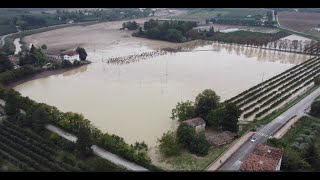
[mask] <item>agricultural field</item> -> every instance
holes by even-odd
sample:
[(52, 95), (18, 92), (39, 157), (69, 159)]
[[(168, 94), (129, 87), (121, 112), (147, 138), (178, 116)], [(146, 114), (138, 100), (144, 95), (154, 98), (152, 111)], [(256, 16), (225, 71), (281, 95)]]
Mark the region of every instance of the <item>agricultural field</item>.
[(269, 79), (251, 88), (226, 101), (236, 103), (242, 111), (241, 119), (247, 121), (251, 121), (255, 119), (259, 119), (265, 116), (270, 112), (278, 108), (286, 103), (290, 100), (302, 93), (313, 85), (313, 79), (320, 75), (320, 58), (313, 57), (301, 64), (293, 67), (288, 70)]
[(200, 9), (193, 9), (188, 11), (187, 15), (176, 16), (175, 18), (184, 19), (197, 20), (201, 20), (210, 19), (218, 16), (219, 13), (221, 16), (222, 17), (245, 17), (249, 15), (253, 15), (251, 16), (258, 15), (262, 15), (262, 16), (266, 14), (268, 10), (263, 8), (218, 8), (214, 10), (202, 8)]
[[(46, 171), (44, 172), (53, 171), (111, 171), (115, 170), (120, 171), (124, 170), (107, 161), (98, 157), (92, 157), (88, 158), (83, 161), (63, 150), (51, 141), (27, 129), (15, 124), (8, 120), (1, 120), (0, 125), (0, 171)], [(74, 144), (69, 144), (70, 149)], [(62, 141), (65, 146), (67, 142)]]
[(278, 20), (281, 26), (285, 27), (286, 28), (305, 33), (318, 37), (320, 37), (320, 31), (316, 29), (320, 23), (320, 13), (302, 12), (279, 12), (278, 15)]

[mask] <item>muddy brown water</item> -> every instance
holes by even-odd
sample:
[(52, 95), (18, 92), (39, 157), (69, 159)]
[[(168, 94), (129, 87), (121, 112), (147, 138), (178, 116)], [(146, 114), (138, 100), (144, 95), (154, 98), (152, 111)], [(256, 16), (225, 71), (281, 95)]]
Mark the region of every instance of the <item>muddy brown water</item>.
[[(22, 94), (38, 102), (43, 102), (57, 107), (62, 111), (72, 111), (81, 113), (103, 132), (113, 133), (123, 137), (129, 144), (138, 141), (144, 141), (151, 146), (155, 145), (157, 139), (166, 131), (175, 129), (177, 123), (170, 119), (171, 111), (179, 101), (193, 100), (197, 94), (205, 89), (213, 89), (224, 100), (232, 97), (266, 79), (308, 59), (308, 57), (296, 54), (219, 44), (215, 44), (197, 48), (191, 52), (182, 52), (147, 58), (135, 63), (117, 65), (106, 63), (107, 58), (125, 56), (147, 52), (167, 47), (176, 47), (182, 44), (178, 44), (132, 37), (130, 31), (120, 31), (119, 29), (124, 21), (116, 21), (84, 26), (74, 26), (41, 33), (25, 37), (23, 41), (40, 46), (45, 43), (49, 49), (71, 49), (81, 45), (88, 51), (88, 59), (94, 63), (60, 74), (31, 80), (13, 87)], [(147, 18), (136, 21), (140, 23), (144, 22)]]
[(32, 80), (14, 87), (14, 89), (38, 102), (43, 102), (55, 106), (64, 112), (72, 111), (81, 113), (103, 132), (113, 133), (123, 137), (128, 142), (143, 141), (152, 146), (156, 144), (156, 140), (165, 132), (175, 128), (176, 122), (170, 119), (171, 111), (179, 101), (193, 100), (197, 94), (205, 89), (213, 89), (224, 100), (230, 98), (262, 81), (262, 78), (267, 79), (307, 59), (307, 56), (278, 52), (217, 44), (197, 48), (191, 52), (182, 52), (147, 58), (138, 62), (119, 65), (106, 63), (105, 59), (122, 55), (152, 51), (150, 47), (142, 45), (129, 45), (123, 46), (117, 46), (113, 48), (88, 50), (88, 58), (94, 63), (61, 74)]

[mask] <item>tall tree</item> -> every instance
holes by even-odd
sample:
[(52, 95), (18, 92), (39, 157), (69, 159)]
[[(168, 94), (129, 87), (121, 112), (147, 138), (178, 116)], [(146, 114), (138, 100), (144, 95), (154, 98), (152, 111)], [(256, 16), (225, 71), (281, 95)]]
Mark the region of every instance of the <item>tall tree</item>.
[(34, 53), (36, 50), (36, 49), (32, 43), (32, 45), (30, 51), (30, 53)]
[(196, 132), (194, 128), (189, 125), (185, 123), (181, 123), (177, 130), (177, 139), (180, 144), (185, 147), (187, 147), (195, 136), (196, 134)]
[(175, 106), (177, 107), (172, 110), (172, 115), (171, 119), (178, 119), (179, 121), (183, 121), (194, 117), (194, 107), (193, 102), (188, 100), (189, 101), (183, 102), (177, 102), (179, 103)]
[(80, 47), (79, 46), (76, 50), (77, 53), (79, 54), (80, 60), (86, 60), (87, 54), (86, 50), (84, 48)]
[(1, 52), (0, 53), (0, 73), (5, 71), (8, 70), (12, 70), (14, 66), (13, 64), (9, 59), (7, 55)]
[(241, 110), (233, 103), (226, 103), (225, 106), (225, 116), (222, 118), (221, 123), (222, 129), (228, 131), (234, 132), (238, 132), (239, 128), (238, 124), (238, 120), (241, 114)]
[(211, 110), (207, 116), (206, 118), (208, 122), (208, 126), (210, 126), (217, 129), (220, 129), (221, 125), (221, 123), (222, 119), (226, 116), (225, 107), (223, 106), (221, 107), (220, 107), (216, 109)]
[(92, 151), (91, 146), (93, 145), (93, 141), (90, 135), (90, 132), (88, 128), (85, 128), (80, 126), (78, 136), (77, 134), (78, 139), (76, 143), (76, 149), (79, 154), (83, 156), (88, 156), (91, 151)]
[(206, 89), (196, 97), (195, 102), (195, 112), (196, 116), (200, 116), (201, 117), (207, 122), (206, 118), (210, 111), (218, 107), (219, 105), (220, 98), (214, 91), (210, 89)]

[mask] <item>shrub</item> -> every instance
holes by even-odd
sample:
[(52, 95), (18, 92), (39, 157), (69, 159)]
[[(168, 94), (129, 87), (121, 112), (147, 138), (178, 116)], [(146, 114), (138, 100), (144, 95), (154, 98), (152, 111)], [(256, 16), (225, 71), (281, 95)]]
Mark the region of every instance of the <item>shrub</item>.
[(169, 131), (168, 132), (163, 134), (163, 136), (158, 140), (159, 144), (160, 142), (159, 149), (161, 153), (162, 154), (169, 157), (169, 156), (178, 155), (180, 152), (180, 147), (178, 142), (176, 138), (174, 133)]
[(204, 156), (208, 154), (208, 149), (209, 151), (210, 146), (207, 140), (206, 139), (204, 134), (199, 135), (195, 136), (191, 142), (188, 147), (190, 152), (200, 156)]

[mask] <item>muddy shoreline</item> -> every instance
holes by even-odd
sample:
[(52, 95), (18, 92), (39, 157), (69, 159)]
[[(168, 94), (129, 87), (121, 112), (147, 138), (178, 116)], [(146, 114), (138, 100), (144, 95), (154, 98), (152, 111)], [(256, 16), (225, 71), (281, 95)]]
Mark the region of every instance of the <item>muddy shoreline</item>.
[(78, 66), (76, 67), (66, 68), (54, 70), (45, 70), (36, 74), (29, 76), (14, 82), (4, 85), (5, 88), (13, 88), (19, 85), (27, 82), (30, 81), (43, 78), (49, 77), (49, 76), (62, 74), (68, 71), (74, 70), (80, 68), (84, 66), (88, 66), (90, 64), (86, 64), (84, 65)]

